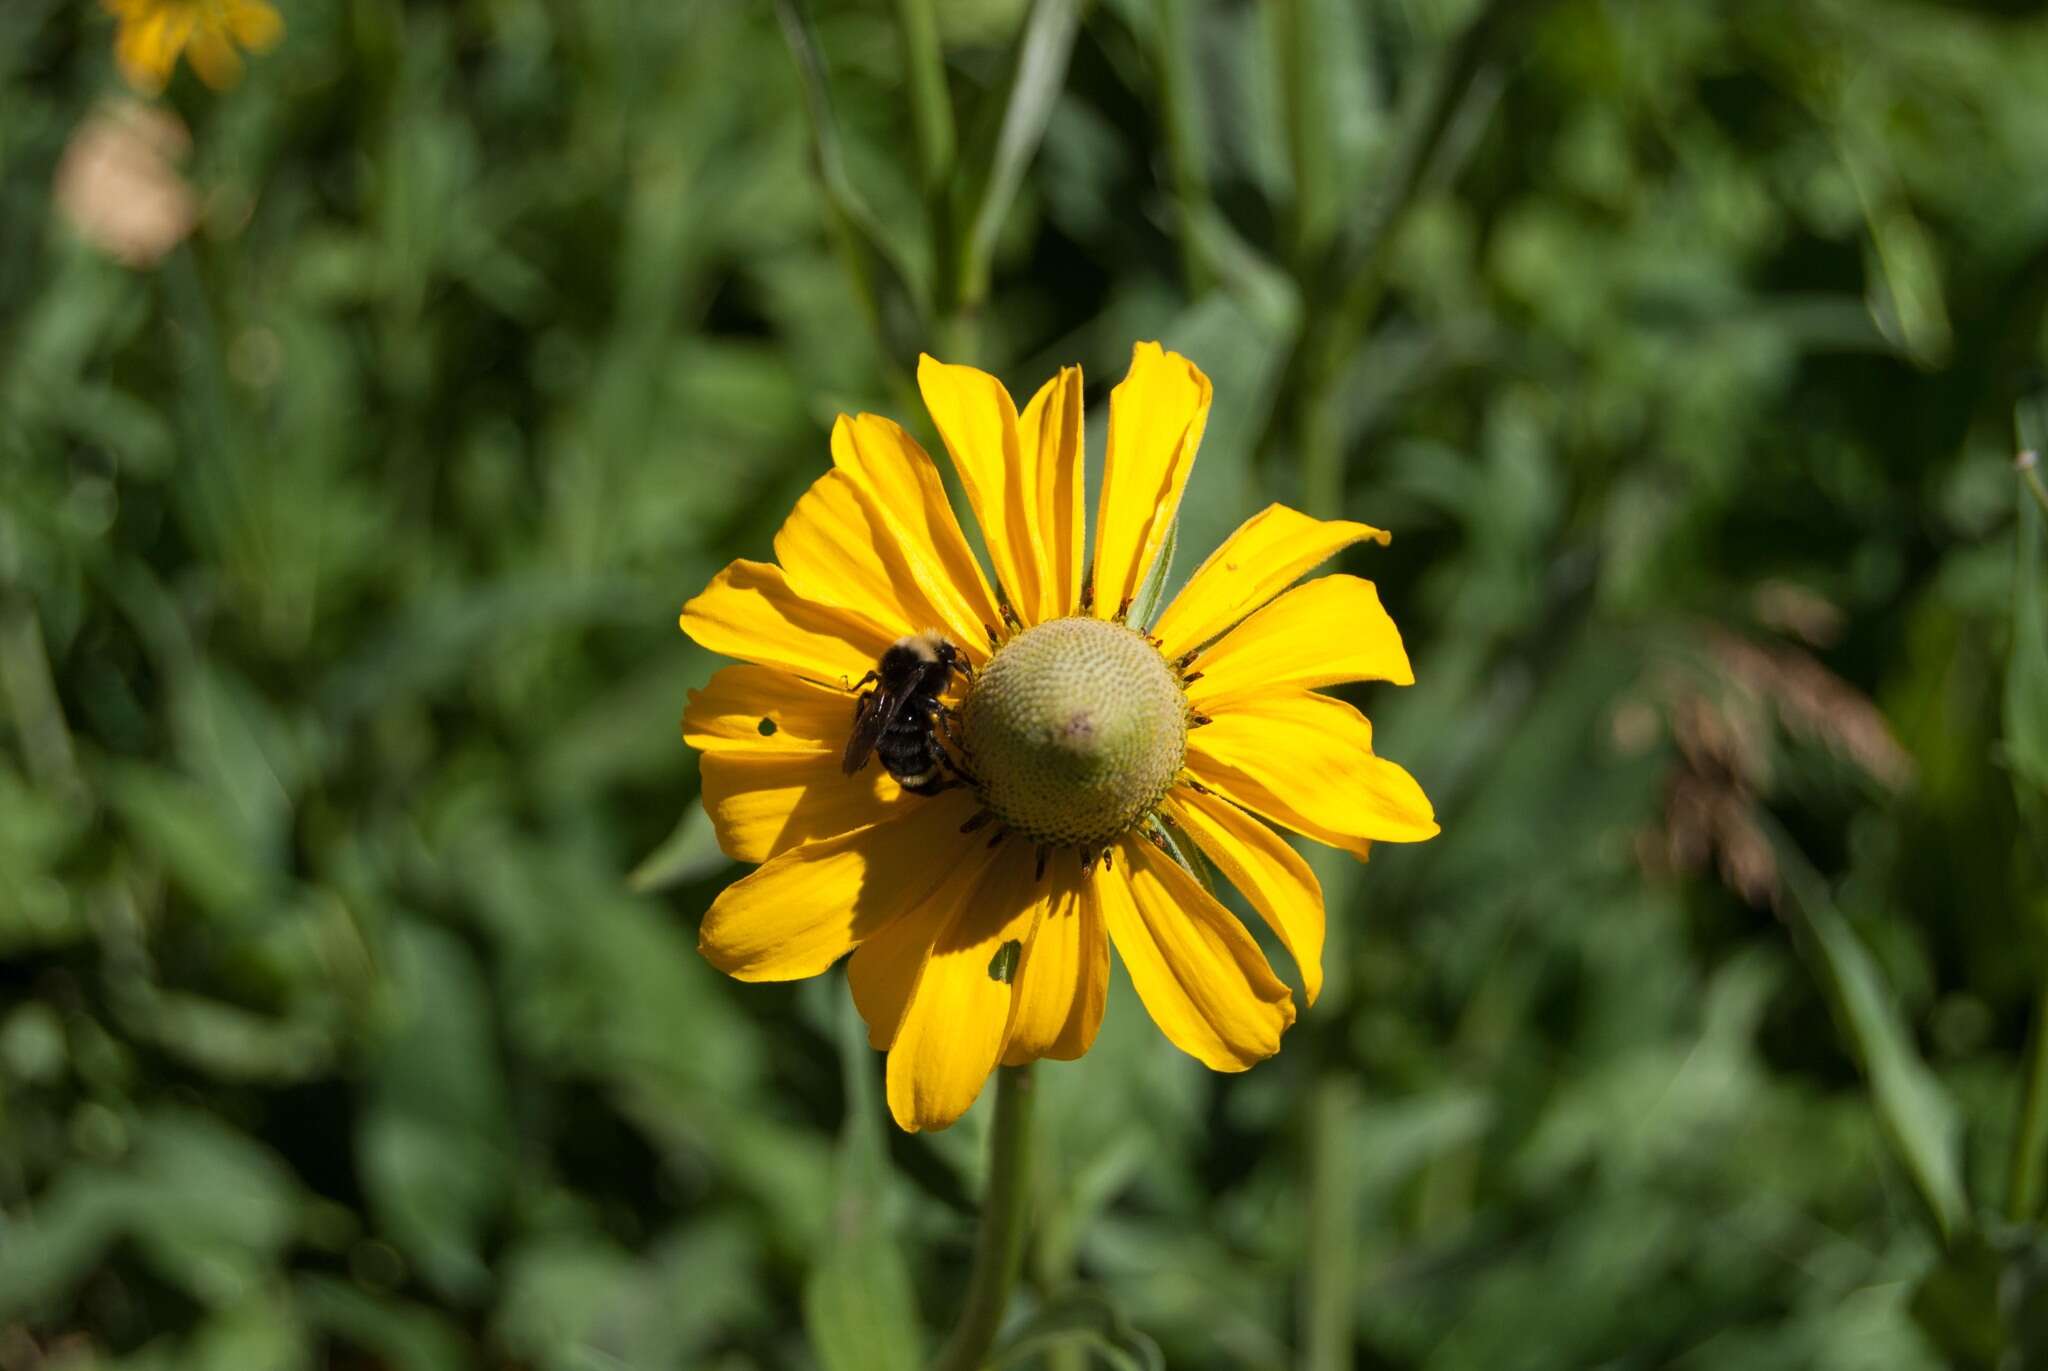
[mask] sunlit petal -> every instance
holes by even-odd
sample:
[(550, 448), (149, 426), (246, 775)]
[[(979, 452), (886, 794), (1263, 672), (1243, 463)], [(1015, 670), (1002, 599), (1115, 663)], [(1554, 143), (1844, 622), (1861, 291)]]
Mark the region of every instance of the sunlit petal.
[(1026, 843), (1006, 843), (971, 894), (937, 933), (890, 1047), (886, 1075), (886, 1096), (895, 1121), (907, 1131), (943, 1128), (955, 1121), (975, 1100), (1003, 1052), (1015, 989), (1013, 960), (1009, 974), (1002, 973), (999, 955), (1007, 944), (1016, 944), (1009, 957), (1020, 953), (1044, 904), (1043, 888), (1031, 879), (1032, 850)]
[(809, 600), (791, 589), (781, 569), (773, 564), (740, 560), (727, 565), (703, 592), (686, 604), (679, 619), (683, 631), (704, 648), (722, 655), (782, 669), (821, 683), (851, 685), (867, 673), (902, 630), (881, 626), (860, 615)]
[(1152, 343), (1138, 343), (1128, 375), (1111, 393), (1109, 429), (1098, 508), (1093, 569), (1093, 613), (1100, 618), (1114, 618), (1138, 591), (1157, 556), (1175, 516), (1203, 434), (1212, 397), (1210, 380), (1188, 359)]
[(981, 528), (994, 572), (1010, 604), (1020, 613), (1040, 603), (1040, 583), (1036, 537), (1036, 498), (1027, 496), (1027, 473), (1017, 413), (1010, 395), (997, 378), (972, 367), (942, 363), (927, 355), (919, 359), (918, 382), (924, 401), (954, 463)]
[(1213, 639), (1340, 550), (1365, 539), (1388, 543), (1389, 534), (1361, 523), (1315, 519), (1276, 503), (1255, 514), (1231, 534), (1197, 569), (1161, 615), (1152, 630), (1169, 659), (1179, 657)]
[(791, 980), (820, 974), (865, 938), (921, 900), (947, 872), (945, 854), (962, 848), (958, 827), (972, 812), (971, 803), (957, 793), (921, 801), (896, 819), (786, 851), (726, 889), (715, 900), (700, 929), (699, 950), (719, 969), (742, 980)]
[(1325, 909), (1319, 882), (1305, 860), (1274, 830), (1221, 797), (1180, 789), (1163, 806), (1167, 815), (1238, 890), (1278, 936), (1301, 972), (1307, 1005), (1313, 1005), (1323, 984), (1322, 951), (1325, 935)]
[(1145, 839), (1127, 838), (1119, 844), (1114, 869), (1098, 871), (1090, 887), (1110, 936), (1150, 1016), (1170, 1042), (1219, 1072), (1243, 1070), (1276, 1052), (1295, 1015), (1291, 992), (1274, 974), (1248, 931), (1179, 865)]
[(1027, 626), (1077, 612), (1084, 562), (1083, 463), (1083, 399), (1081, 370), (1067, 366), (1037, 392), (1020, 417), (1019, 501), (1031, 526), (1038, 578), (1036, 602), (1015, 605)]
[(1405, 769), (1372, 753), (1372, 726), (1354, 707), (1331, 697), (1306, 692), (1258, 699), (1242, 698), (1189, 736), (1187, 764), (1191, 775), (1247, 810), (1318, 840), (1365, 857), (1372, 841), (1420, 841), (1439, 832), (1429, 800)]
[(1014, 1065), (1044, 1057), (1071, 1060), (1087, 1052), (1101, 1023), (1108, 987), (1108, 941), (1098, 910), (1084, 896), (1078, 856), (1064, 849), (1050, 855), (1046, 873), (1039, 881), (1042, 906), (1018, 968), (1010, 1031), (1002, 1060)]
[(1399, 633), (1369, 580), (1334, 574), (1294, 588), (1261, 608), (1200, 654), (1193, 665), (1201, 677), (1188, 687), (1189, 699), (1201, 713), (1219, 713), (1235, 696), (1258, 695), (1364, 680), (1383, 680), (1407, 686), (1414, 678)]

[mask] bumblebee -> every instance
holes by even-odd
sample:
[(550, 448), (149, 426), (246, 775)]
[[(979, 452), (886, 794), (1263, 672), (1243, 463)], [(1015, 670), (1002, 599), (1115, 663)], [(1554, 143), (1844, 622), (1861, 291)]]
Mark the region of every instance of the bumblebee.
[(949, 785), (941, 773), (952, 765), (936, 734), (944, 709), (938, 700), (955, 672), (970, 676), (971, 668), (953, 644), (935, 631), (905, 636), (885, 650), (875, 668), (851, 688), (859, 690), (873, 682), (875, 688), (861, 692), (855, 704), (853, 729), (843, 757), (843, 771), (850, 776), (864, 768), (871, 753), (878, 756), (884, 769), (908, 791), (927, 796), (939, 793)]

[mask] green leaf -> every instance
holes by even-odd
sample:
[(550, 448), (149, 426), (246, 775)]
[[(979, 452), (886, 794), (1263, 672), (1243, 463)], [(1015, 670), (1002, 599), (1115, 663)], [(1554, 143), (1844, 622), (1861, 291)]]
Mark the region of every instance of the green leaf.
[(481, 1247), (504, 1194), (510, 1159), (505, 1146), (511, 1137), (487, 981), (464, 942), (441, 928), (413, 923), (400, 926), (390, 955), (398, 1021), (371, 1060), (373, 1075), (356, 1139), (364, 1185), (382, 1228), (439, 1291), (467, 1295), (486, 1289), (490, 1278)]
[(1177, 551), (1180, 520), (1177, 511), (1161, 543), (1158, 553), (1133, 599), (1125, 622), (1142, 632), (1148, 629), (1164, 605), (1172, 564)]
[(1816, 975), (1841, 1035), (1864, 1072), (1881, 1125), (1945, 1244), (1968, 1232), (1972, 1220), (1962, 1176), (1962, 1122), (1952, 1098), (1923, 1061), (1873, 957), (1834, 908), (1821, 879), (1781, 831), (1773, 835), (1802, 949)]
[(797, 0), (777, 0), (775, 11), (797, 69), (804, 111), (811, 138), (811, 167), (834, 228), (837, 244), (849, 273), (862, 296), (885, 352), (908, 372), (927, 339), (922, 310), (898, 256), (852, 182), (840, 143), (823, 56), (805, 9)]
[(646, 894), (706, 876), (730, 864), (730, 860), (718, 847), (714, 827), (707, 812), (701, 805), (693, 804), (664, 841), (636, 866), (627, 879), (628, 888), (639, 894)]
[(1164, 1371), (1165, 1360), (1157, 1344), (1148, 1336), (1134, 1329), (1104, 1293), (1089, 1288), (1067, 1292), (1040, 1307), (997, 1346), (989, 1360), (996, 1367), (1019, 1365), (1057, 1344), (1081, 1341), (1121, 1371)]
[(1915, 1320), (1937, 1348), (1955, 1367), (1989, 1370), (1997, 1365), (2004, 1341), (1999, 1310), (1999, 1285), (2005, 1269), (2004, 1258), (1980, 1237), (1973, 1237), (1938, 1263), (1914, 1288), (1909, 1307)]
[(1161, 839), (1169, 856), (1198, 880), (1206, 891), (1212, 895), (1216, 894), (1214, 878), (1207, 862), (1203, 860), (1199, 851), (1179, 828), (1162, 820), (1152, 830)]
[(2043, 510), (2026, 485), (2024, 470), (2018, 488), (2017, 532), (2012, 605), (2012, 646), (2005, 682), (2004, 711), (2004, 739), (2006, 758), (2015, 775), (2048, 793), (2048, 595), (2044, 595), (2044, 579), (2048, 579), (2048, 567), (2043, 564)]
[[(960, 191), (967, 212), (956, 221), (965, 225), (965, 245), (960, 255), (962, 279), (961, 298), (972, 306), (985, 294), (989, 261), (995, 241), (1025, 173), (1042, 140), (1064, 85), (1080, 18), (1079, 0), (1037, 0), (1023, 25), (1014, 48), (999, 121), (988, 128), (962, 166), (969, 169)], [(971, 169), (982, 169), (978, 178)]]
[(883, 1213), (890, 1178), (883, 1143), (885, 1127), (865, 1032), (848, 996), (843, 1007), (839, 1036), (849, 1109), (841, 1141), (831, 1229), (825, 1251), (806, 1284), (803, 1300), (804, 1323), (812, 1345), (826, 1371), (909, 1371), (921, 1365), (918, 1316), (909, 1267)]

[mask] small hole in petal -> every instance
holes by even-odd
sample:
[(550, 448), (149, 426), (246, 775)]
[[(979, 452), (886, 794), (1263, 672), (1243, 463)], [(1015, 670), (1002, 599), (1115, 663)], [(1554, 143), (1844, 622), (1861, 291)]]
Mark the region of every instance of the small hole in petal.
[(772, 718), (763, 717), (759, 722), (757, 728), (760, 735), (766, 737), (775, 735), (778, 731), (778, 726)]
[(992, 957), (988, 967), (988, 974), (991, 980), (1006, 984), (1013, 981), (1021, 955), (1021, 943), (1013, 938), (1004, 942)]

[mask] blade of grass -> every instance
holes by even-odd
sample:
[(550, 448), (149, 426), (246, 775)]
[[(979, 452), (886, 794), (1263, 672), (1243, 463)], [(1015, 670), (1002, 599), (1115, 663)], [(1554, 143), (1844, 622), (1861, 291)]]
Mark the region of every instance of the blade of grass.
[(919, 162), (920, 184), (925, 198), (931, 241), (934, 311), (941, 319), (950, 314), (958, 303), (951, 297), (959, 282), (954, 256), (959, 250), (952, 217), (952, 186), (957, 148), (955, 118), (946, 76), (933, 0), (896, 0), (896, 12), (903, 53), (906, 83)]
[(1197, 66), (1189, 20), (1195, 0), (1157, 0), (1158, 13), (1156, 62), (1169, 159), (1174, 186), (1185, 288), (1190, 297), (1199, 296), (1212, 281), (1198, 227), (1212, 210), (1207, 168), (1206, 132), (1195, 95), (1198, 83)]
[(1786, 896), (1785, 913), (1798, 948), (1814, 973), (1843, 1040), (1865, 1076), (1878, 1120), (1945, 1247), (1971, 1230), (1970, 1208), (1962, 1177), (1962, 1122), (1952, 1099), (1921, 1058), (1873, 957), (1835, 908), (1823, 880), (1784, 831), (1767, 816), (1760, 817), (1773, 845)]
[(1287, 143), (1293, 186), (1291, 217), (1290, 263), (1299, 280), (1310, 280), (1327, 246), (1334, 221), (1335, 155), (1333, 137), (1334, 117), (1328, 84), (1330, 69), (1325, 48), (1326, 0), (1280, 0), (1274, 7), (1279, 84), (1284, 96)]
[(1015, 45), (1000, 118), (980, 155), (968, 157), (961, 192), (967, 211), (960, 220), (965, 229), (956, 298), (962, 311), (972, 313), (985, 300), (992, 247), (1026, 170), (1039, 147), (1063, 86), (1080, 20), (1080, 0), (1037, 0), (1026, 18)]
[(908, 375), (929, 332), (924, 311), (893, 248), (851, 182), (839, 139), (822, 52), (801, 0), (775, 0), (775, 12), (798, 73), (803, 110), (810, 135), (811, 167), (825, 204), (834, 242), (874, 330), (883, 355)]

